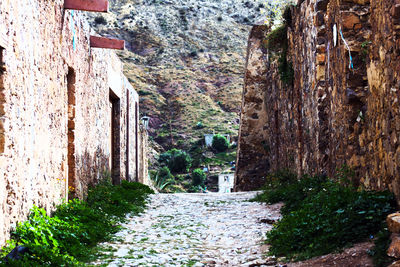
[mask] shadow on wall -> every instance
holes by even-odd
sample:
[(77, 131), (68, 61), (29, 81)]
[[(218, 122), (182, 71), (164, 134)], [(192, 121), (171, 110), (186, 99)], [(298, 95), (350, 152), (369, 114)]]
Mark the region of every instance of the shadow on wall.
[(86, 197), (87, 192), (89, 187), (93, 186), (99, 182), (107, 173), (111, 173), (109, 161), (110, 161), (110, 155), (105, 153), (101, 148), (97, 148), (94, 153), (90, 153), (86, 150), (82, 155), (76, 157), (76, 170), (75, 177), (77, 177), (74, 182), (74, 188), (70, 188), (70, 194), (74, 197), (82, 198)]

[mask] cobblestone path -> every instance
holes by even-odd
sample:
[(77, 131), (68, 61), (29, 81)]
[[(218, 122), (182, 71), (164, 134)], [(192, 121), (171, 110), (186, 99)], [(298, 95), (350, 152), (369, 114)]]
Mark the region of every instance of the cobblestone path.
[(261, 244), (266, 232), (271, 229), (271, 225), (264, 223), (266, 219), (275, 220), (279, 218), (279, 206), (268, 206), (258, 203), (247, 201), (255, 196), (256, 192), (245, 192), (243, 193), (219, 194), (215, 193), (201, 194), (156, 194), (151, 196), (148, 208), (141, 216), (129, 218), (122, 231), (117, 234), (117, 242), (101, 244), (105, 254), (94, 264), (103, 264), (107, 266), (262, 266), (267, 265), (265, 256), (266, 246)]

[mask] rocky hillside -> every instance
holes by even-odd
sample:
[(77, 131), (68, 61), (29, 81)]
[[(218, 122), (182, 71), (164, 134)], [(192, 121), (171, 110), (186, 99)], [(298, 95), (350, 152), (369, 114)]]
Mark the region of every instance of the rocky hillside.
[(160, 0), (112, 0), (109, 14), (100, 15), (95, 14), (88, 19), (100, 35), (118, 38), (126, 40), (126, 51), (119, 54), (125, 65), (125, 74), (141, 96), (140, 108), (141, 114), (150, 116), (150, 135), (165, 148), (176, 146), (189, 150), (204, 134), (213, 131), (227, 133), (237, 137), (244, 72), (246, 49), (250, 25), (262, 20), (262, 1), (254, 0), (176, 0), (172, 1)]

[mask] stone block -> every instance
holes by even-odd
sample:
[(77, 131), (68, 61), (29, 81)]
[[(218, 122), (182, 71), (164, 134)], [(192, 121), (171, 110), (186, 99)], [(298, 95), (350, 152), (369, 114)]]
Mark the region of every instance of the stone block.
[(400, 233), (400, 212), (396, 212), (398, 213), (395, 213), (388, 215), (386, 221), (388, 226), (388, 230), (393, 233)]
[(317, 11), (325, 11), (327, 10), (327, 6), (329, 2), (329, 0), (317, 0), (316, 6), (315, 7)]
[(326, 48), (325, 44), (321, 45), (317, 45), (317, 53), (326, 53)]
[(342, 17), (343, 21), (343, 26), (345, 30), (359, 29), (361, 26), (361, 22), (359, 16), (356, 15), (356, 14), (349, 12), (345, 12)]
[(391, 14), (394, 19), (400, 19), (400, 4), (395, 4), (397, 5), (392, 6), (391, 10)]
[(0, 133), (0, 153), (4, 153), (5, 145), (5, 137), (3, 133)]
[(398, 234), (393, 234), (391, 238), (392, 240), (390, 245), (387, 251), (387, 255), (390, 257), (393, 257), (397, 259), (400, 259), (400, 235)]
[(325, 64), (326, 56), (325, 54), (317, 54), (317, 62), (319, 65), (324, 64)]
[(318, 65), (320, 66), (317, 66), (316, 76), (316, 80), (318, 81), (323, 80), (325, 80), (325, 66)]
[(370, 0), (345, 0), (345, 2), (348, 2), (357, 4), (362, 5), (366, 5), (370, 3)]
[(315, 17), (315, 25), (318, 27), (322, 26), (322, 24), (323, 26), (325, 22), (324, 21), (324, 12), (320, 11), (318, 12), (317, 13)]

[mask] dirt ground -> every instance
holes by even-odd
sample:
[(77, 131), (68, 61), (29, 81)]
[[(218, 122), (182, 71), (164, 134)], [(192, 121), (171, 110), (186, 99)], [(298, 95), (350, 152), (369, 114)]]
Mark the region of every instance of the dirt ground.
[(329, 267), (333, 266), (340, 267), (373, 267), (372, 258), (368, 255), (367, 251), (373, 247), (373, 242), (366, 242), (357, 244), (353, 247), (345, 250), (341, 253), (335, 254), (329, 254), (324, 256), (318, 257), (305, 261), (293, 263), (286, 264), (282, 264), (283, 266), (285, 265), (288, 267)]

